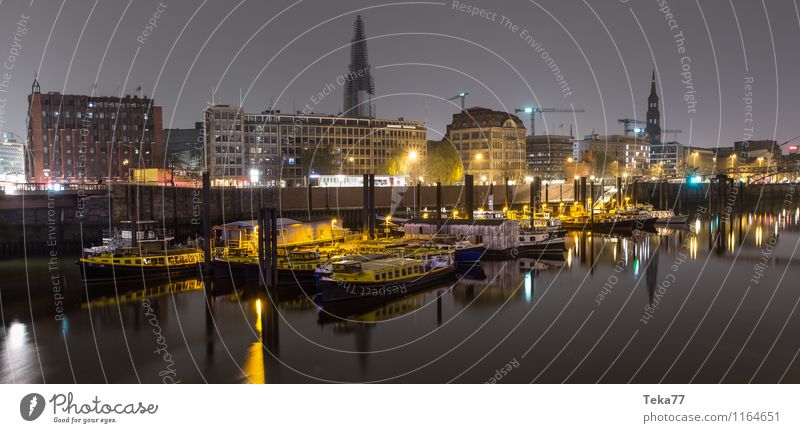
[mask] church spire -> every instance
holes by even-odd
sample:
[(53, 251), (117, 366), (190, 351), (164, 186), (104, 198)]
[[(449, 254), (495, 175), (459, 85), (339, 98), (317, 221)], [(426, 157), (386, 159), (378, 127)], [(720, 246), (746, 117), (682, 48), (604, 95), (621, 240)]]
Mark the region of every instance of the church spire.
[(344, 115), (354, 117), (374, 117), (374, 108), (371, 101), (374, 96), (374, 83), (368, 62), (366, 36), (364, 28), (364, 22), (359, 14), (353, 24), (353, 37), (351, 41), (351, 59), (345, 79), (344, 92)]
[(661, 144), (660, 112), (659, 107), (659, 97), (656, 90), (656, 85), (655, 70), (653, 70), (651, 82), (651, 90), (648, 99), (648, 105), (645, 131), (649, 139), (649, 143), (652, 145), (656, 145)]

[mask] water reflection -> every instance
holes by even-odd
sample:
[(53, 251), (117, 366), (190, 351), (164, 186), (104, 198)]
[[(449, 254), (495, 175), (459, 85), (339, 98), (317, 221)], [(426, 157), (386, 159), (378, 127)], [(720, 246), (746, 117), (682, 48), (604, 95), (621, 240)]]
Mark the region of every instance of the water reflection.
[[(505, 358), (517, 357), (555, 320), (560, 320), (547, 341), (558, 351), (586, 316), (585, 306), (594, 307), (598, 290), (612, 275), (620, 281), (604, 302), (621, 302), (607, 307), (616, 313), (630, 293), (633, 323), (646, 302), (651, 302), (677, 257), (686, 257), (672, 303), (678, 305), (695, 281), (700, 296), (717, 289), (723, 274), (733, 273), (725, 288), (735, 295), (718, 299), (720, 315), (735, 310), (752, 266), (762, 262), (764, 249), (771, 248), (767, 266), (798, 272), (792, 255), (797, 241), (799, 209), (772, 214), (762, 213), (692, 220), (689, 224), (630, 235), (570, 232), (563, 256), (485, 262), (459, 271), (461, 278), (455, 283), (391, 299), (371, 299), (329, 306), (316, 304), (314, 287), (289, 288), (269, 293), (256, 284), (195, 278), (130, 287), (83, 287), (75, 269), (65, 267), (63, 278), (68, 288), (64, 319), (54, 320), (52, 297), (46, 282), (34, 286), (29, 304), (27, 286), (19, 279), (0, 282), (4, 323), (0, 330), (0, 382), (73, 382), (120, 382), (158, 382), (161, 365), (152, 352), (157, 347), (141, 301), (148, 300), (176, 363), (176, 371), (184, 382), (232, 382), (265, 383), (318, 380), (380, 380), (437, 358), (460, 341), (469, 349), (459, 356), (445, 357), (407, 380), (443, 381), (451, 371), (463, 369), (462, 359), (473, 362), (524, 318), (536, 325), (523, 326), (497, 350)], [(619, 325), (600, 344), (595, 352), (616, 354), (629, 340), (634, 329)], [(630, 344), (631, 363), (637, 367), (651, 347), (637, 341)], [(0, 262), (3, 276), (24, 273), (24, 262)], [(752, 292), (746, 300), (755, 307), (739, 311), (751, 323), (758, 318), (745, 315), (759, 310), (760, 293)], [(777, 293), (774, 305), (793, 305), (797, 296), (789, 290)], [(698, 322), (707, 305), (692, 305), (686, 316), (690, 323)], [(778, 272), (765, 274), (761, 287), (778, 286)], [(606, 328), (598, 313), (584, 331)], [(33, 259), (27, 264), (33, 269), (46, 269), (46, 259)], [(679, 333), (665, 337), (680, 345), (689, 337)], [(714, 317), (711, 312), (708, 322), (726, 323), (731, 316)], [(605, 362), (594, 377), (587, 372), (586, 380), (594, 380), (609, 366)], [(661, 380), (657, 373), (637, 380)], [(661, 312), (655, 319), (670, 319), (669, 313)], [(470, 339), (474, 331), (487, 323), (486, 328)], [(758, 359), (762, 353), (750, 353), (747, 359)], [(780, 356), (777, 345), (770, 356)], [(593, 373), (591, 361), (583, 365)], [(555, 330), (564, 328), (565, 338)], [(549, 353), (549, 346), (536, 349)], [(429, 335), (419, 343), (408, 343)], [(556, 315), (566, 307), (564, 317)]]

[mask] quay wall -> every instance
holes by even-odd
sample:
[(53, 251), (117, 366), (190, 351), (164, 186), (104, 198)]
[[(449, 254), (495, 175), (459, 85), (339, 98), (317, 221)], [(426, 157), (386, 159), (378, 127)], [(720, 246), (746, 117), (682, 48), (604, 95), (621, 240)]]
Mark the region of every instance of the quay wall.
[[(105, 230), (123, 220), (150, 219), (160, 221), (163, 226), (174, 230), (179, 241), (202, 231), (203, 194), (200, 188), (116, 184), (107, 186), (105, 190), (86, 193), (71, 191), (48, 192), (40, 191), (0, 195), (0, 257), (21, 257), (25, 247), (28, 254), (45, 254), (53, 248), (47, 241), (61, 249), (79, 252), (81, 247), (99, 243)], [(260, 207), (276, 207), (284, 218), (301, 218), (309, 216), (308, 188), (212, 188), (210, 195), (210, 221), (211, 225), (256, 218)], [(680, 212), (687, 212), (708, 204), (708, 184), (670, 184), (656, 183), (627, 184), (626, 194), (660, 208), (673, 208)], [(311, 188), (311, 215), (337, 218), (345, 227), (356, 228), (361, 226), (363, 193), (360, 187)], [(798, 206), (800, 200), (793, 184), (752, 185), (742, 188), (738, 183), (723, 192), (736, 211), (752, 211), (757, 202), (761, 211), (777, 211)], [(377, 187), (375, 192), (377, 213), (405, 216), (418, 209), (425, 208), (434, 216), (436, 204), (436, 186), (421, 186), (419, 195), (421, 204), (416, 206), (415, 187)], [(494, 210), (500, 210), (506, 205), (518, 209), (530, 202), (529, 185), (493, 186)], [(573, 184), (542, 185), (541, 200), (547, 198), (554, 203), (573, 200)], [(465, 206), (465, 188), (461, 186), (442, 186), (442, 202), (448, 209)], [(489, 186), (474, 185), (474, 207), (488, 209)], [(720, 193), (714, 184), (712, 188), (713, 203), (717, 206)]]

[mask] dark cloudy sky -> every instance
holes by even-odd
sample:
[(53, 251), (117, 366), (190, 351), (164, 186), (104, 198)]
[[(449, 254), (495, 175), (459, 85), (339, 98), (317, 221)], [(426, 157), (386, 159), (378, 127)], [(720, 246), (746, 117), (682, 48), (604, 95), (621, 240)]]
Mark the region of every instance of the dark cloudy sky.
[[(800, 17), (794, 0), (615, 0), (467, 1), (460, 4), (488, 9), (487, 19), (454, 10), (454, 2), (284, 1), (166, 0), (166, 9), (146, 41), (136, 41), (158, 5), (158, 1), (33, 0), (0, 0), (0, 54), (3, 60), (18, 50), (10, 71), (3, 67), (6, 89), (0, 97), (7, 99), (2, 127), (24, 135), (26, 99), (35, 70), (44, 90), (89, 94), (96, 80), (98, 94), (133, 93), (139, 84), (165, 108), (164, 127), (191, 127), (211, 98), (212, 88), (223, 103), (238, 104), (241, 91), (247, 111), (260, 111), (271, 105), (286, 112), (310, 104), (316, 112), (336, 113), (342, 109), (342, 88), (334, 84), (349, 62), (348, 46), (356, 13), (364, 16), (377, 96), (378, 117), (427, 120), (432, 138), (441, 134), (458, 104), (441, 101), (464, 89), (470, 93), (466, 104), (510, 110), (530, 104), (586, 109), (584, 114), (547, 116), (547, 127), (565, 134), (574, 123), (576, 135), (620, 132), (619, 117), (644, 118), (651, 70), (657, 68), (665, 127), (684, 130), (679, 141), (699, 146), (729, 145), (753, 128), (754, 138), (773, 138), (782, 141), (800, 134), (799, 84)], [(545, 50), (563, 74), (561, 85), (541, 55)], [(752, 104), (744, 102), (746, 77), (753, 77)], [(20, 16), (27, 15), (26, 34), (14, 40)], [(697, 102), (694, 114), (683, 98), (692, 91)], [(523, 30), (536, 39), (540, 52), (525, 42)], [(332, 83), (333, 93), (320, 99), (313, 96)], [(683, 31), (685, 53), (679, 53), (676, 33)], [(517, 29), (504, 28), (501, 16), (508, 17)], [(691, 84), (682, 82), (684, 67), (691, 73)], [(660, 4), (668, 4), (674, 30)], [(752, 106), (753, 124), (746, 123), (747, 107)], [(565, 97), (561, 89), (564, 81), (572, 92)]]

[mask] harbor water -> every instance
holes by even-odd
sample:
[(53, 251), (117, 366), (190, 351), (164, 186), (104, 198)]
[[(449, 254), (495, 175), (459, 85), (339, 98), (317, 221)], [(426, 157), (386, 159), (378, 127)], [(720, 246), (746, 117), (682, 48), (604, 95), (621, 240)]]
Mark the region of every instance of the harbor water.
[(563, 256), (527, 257), (488, 261), (460, 268), (458, 281), (414, 293), (326, 305), (311, 286), (267, 291), (232, 274), (204, 280), (201, 274), (173, 281), (83, 285), (73, 256), (67, 254), (0, 261), (0, 383), (176, 383), (417, 382), (585, 383), (800, 382), (799, 301), (798, 208), (770, 214), (748, 214), (725, 221), (698, 219), (684, 225), (625, 235), (569, 231)]

